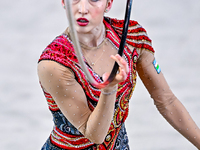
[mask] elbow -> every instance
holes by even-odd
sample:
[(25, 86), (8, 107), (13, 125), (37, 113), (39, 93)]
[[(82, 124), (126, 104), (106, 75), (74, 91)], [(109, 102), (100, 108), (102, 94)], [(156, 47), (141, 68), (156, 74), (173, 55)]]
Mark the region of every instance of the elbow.
[(86, 130), (85, 126), (81, 126), (83, 127), (79, 128), (79, 130), (85, 137), (86, 138), (90, 140), (90, 142), (97, 144), (102, 144), (104, 141), (106, 135), (102, 134), (102, 132), (99, 134), (97, 134), (97, 131), (93, 132), (88, 132), (88, 130)]
[(177, 98), (173, 95), (172, 95), (168, 97), (163, 97), (158, 99), (154, 99), (154, 103), (159, 111), (162, 113), (162, 112), (167, 110), (167, 107), (173, 104), (175, 100), (176, 102)]
[(87, 126), (87, 123), (86, 123), (78, 130), (82, 131), (82, 133), (86, 138), (90, 140), (90, 142), (97, 144), (102, 144), (104, 141), (107, 135), (109, 128), (109, 127), (107, 128), (106, 129), (104, 125), (103, 124), (104, 128), (102, 130), (100, 127), (94, 126), (96, 127), (92, 126)]
[(100, 134), (98, 131), (93, 132), (91, 133), (92, 132), (86, 133), (83, 135), (93, 143), (98, 144), (102, 144), (104, 141), (107, 134), (105, 132), (105, 134), (101, 132)]
[(107, 133), (103, 134), (102, 135), (102, 131), (100, 134), (96, 134), (99, 133), (99, 132), (95, 130), (95, 132), (88, 132), (88, 128), (86, 131), (86, 127), (84, 125), (80, 127), (79, 130), (86, 138), (90, 140), (90, 142), (97, 144), (102, 144), (104, 141), (106, 135), (105, 134)]

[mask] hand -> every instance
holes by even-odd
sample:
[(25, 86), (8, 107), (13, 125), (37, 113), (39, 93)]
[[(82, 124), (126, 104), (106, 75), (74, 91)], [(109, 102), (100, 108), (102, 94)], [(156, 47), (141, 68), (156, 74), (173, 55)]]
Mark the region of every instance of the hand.
[[(112, 55), (111, 54), (111, 58), (117, 62), (119, 66), (119, 73), (117, 74), (116, 75), (113, 81), (106, 86), (105, 88), (109, 88), (114, 86), (121, 82), (125, 81), (127, 77), (129, 72), (129, 68), (127, 62), (118, 54), (114, 55), (116, 56)], [(109, 75), (109, 73), (104, 73), (103, 76), (103, 80), (106, 81), (108, 79)]]

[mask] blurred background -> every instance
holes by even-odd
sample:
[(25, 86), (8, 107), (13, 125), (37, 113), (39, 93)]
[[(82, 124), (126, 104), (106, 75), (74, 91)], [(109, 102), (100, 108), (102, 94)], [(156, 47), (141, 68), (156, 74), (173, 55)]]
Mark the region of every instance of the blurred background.
[[(63, 32), (68, 25), (65, 12), (61, 5), (61, 1), (51, 0), (33, 0), (35, 1), (20, 0), (12, 1), (0, 1), (0, 93), (0, 150), (39, 150), (47, 139), (52, 129), (53, 125), (52, 118), (47, 106), (46, 102), (39, 84), (37, 74), (37, 62), (40, 55), (43, 50), (55, 37)], [(200, 65), (200, 50), (199, 46), (200, 40), (200, 0), (150, 0), (134, 0), (131, 19), (137, 20), (147, 31), (149, 36), (153, 42), (153, 46), (156, 51), (155, 55), (168, 82), (172, 90), (175, 94), (185, 106), (200, 128)], [(126, 123), (130, 144), (131, 150), (193, 150), (197, 149), (173, 129), (158, 112), (146, 89), (145, 89), (139, 78), (130, 105), (130, 113)], [(116, 18), (123, 19), (125, 10), (125, 2), (121, 0), (114, 0), (114, 5), (111, 11), (105, 15)]]

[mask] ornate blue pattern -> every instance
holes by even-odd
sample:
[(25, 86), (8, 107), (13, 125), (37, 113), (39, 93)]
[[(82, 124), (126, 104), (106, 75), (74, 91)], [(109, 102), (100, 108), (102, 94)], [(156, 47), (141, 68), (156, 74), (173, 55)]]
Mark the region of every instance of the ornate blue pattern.
[[(115, 143), (114, 150), (130, 150), (128, 143), (129, 142), (126, 130), (124, 123), (121, 128)], [(46, 142), (43, 146), (41, 150), (65, 150), (60, 148), (59, 148), (53, 144), (51, 142), (49, 137)], [(96, 145), (94, 145), (90, 147), (84, 150), (93, 150)], [(69, 130), (74, 132), (73, 130), (75, 129), (71, 128), (73, 129), (69, 128), (71, 129)]]

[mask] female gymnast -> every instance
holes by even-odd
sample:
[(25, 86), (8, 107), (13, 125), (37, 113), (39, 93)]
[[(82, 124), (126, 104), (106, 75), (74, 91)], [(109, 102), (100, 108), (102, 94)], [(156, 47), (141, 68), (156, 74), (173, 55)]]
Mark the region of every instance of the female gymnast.
[[(39, 80), (50, 110), (53, 116), (54, 125), (53, 130), (41, 150), (62, 150), (66, 149), (105, 150), (128, 150), (129, 148), (127, 135), (124, 123), (128, 115), (129, 103), (136, 84), (137, 73), (143, 82), (146, 88), (153, 99), (158, 110), (162, 115), (171, 125), (194, 145), (200, 150), (200, 130), (191, 117), (185, 108), (171, 91), (154, 56), (154, 50), (151, 43), (151, 39), (147, 35), (146, 30), (136, 21), (130, 20), (124, 53), (122, 57), (118, 54), (120, 39), (122, 36), (122, 32), (124, 21), (110, 18), (104, 16), (112, 7), (113, 0), (72, 0), (72, 10), (75, 20), (75, 25), (85, 64), (93, 77), (98, 83), (104, 82), (108, 77), (116, 61), (119, 66), (119, 70), (112, 82), (100, 89), (92, 85), (87, 79), (78, 61), (77, 57), (71, 37), (70, 28), (67, 27), (65, 31), (51, 42), (42, 53), (39, 59), (38, 66), (38, 72)], [(62, 6), (66, 9), (64, 0), (62, 0)]]

